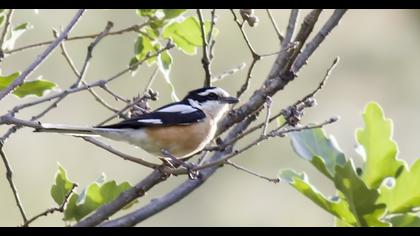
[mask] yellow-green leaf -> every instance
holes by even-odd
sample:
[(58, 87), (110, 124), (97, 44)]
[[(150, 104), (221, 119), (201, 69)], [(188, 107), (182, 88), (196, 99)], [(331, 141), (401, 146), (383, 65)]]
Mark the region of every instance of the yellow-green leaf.
[(371, 102), (364, 108), (363, 116), (365, 127), (356, 131), (356, 138), (359, 144), (362, 145), (366, 155), (362, 178), (370, 188), (377, 188), (381, 184), (384, 178), (389, 177), (394, 177), (397, 172), (404, 164), (402, 161), (397, 159), (397, 144), (392, 139), (392, 120), (385, 118), (384, 114), (381, 108), (377, 103)]

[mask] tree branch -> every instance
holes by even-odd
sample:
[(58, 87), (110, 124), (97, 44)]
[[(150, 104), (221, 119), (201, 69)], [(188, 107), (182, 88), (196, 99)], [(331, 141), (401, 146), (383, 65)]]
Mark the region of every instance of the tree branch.
[(6, 179), (8, 180), (10, 187), (12, 191), (17, 205), (21, 215), (24, 223), (28, 222), (27, 217), (25, 211), (22, 204), (17, 190), (13, 181), (13, 172), (11, 168), (8, 160), (6, 155), (3, 150), (3, 144), (4, 144), (2, 140), (0, 140), (0, 156), (1, 156), (6, 169)]
[[(62, 53), (63, 56), (69, 65), (71, 69), (77, 78), (81, 78), (80, 72), (78, 71), (73, 62), (71, 58), (66, 49), (64, 41), (60, 44), (60, 46)], [(89, 88), (88, 90), (92, 95), (95, 99), (95, 100), (101, 104), (106, 108), (113, 112), (117, 112), (118, 110), (110, 105), (96, 93), (93, 89)], [(54, 37), (57, 38), (58, 36), (58, 32), (54, 30), (53, 31)], [(82, 78), (81, 82), (85, 87), (87, 84)]]
[(158, 168), (160, 165), (145, 161), (145, 160), (128, 155), (119, 151), (115, 149), (109, 145), (103, 143), (93, 138), (89, 137), (80, 137), (83, 139), (88, 142), (93, 144), (107, 151), (116, 155), (117, 156), (122, 158), (122, 159), (130, 161), (147, 167), (154, 169)]
[(284, 39), (284, 37), (280, 31), (271, 13), (269, 9), (266, 9), (267, 14), (273, 26), (273, 28), (274, 28), (278, 38), (279, 38), (279, 39), (281, 43)]
[(304, 50), (296, 59), (292, 67), (292, 71), (296, 73), (307, 61), (308, 59), (319, 45), (321, 44), (326, 37), (332, 30), (334, 28), (337, 26), (341, 19), (344, 15), (346, 13), (347, 9), (339, 9), (334, 11), (334, 12), (314, 38), (307, 44)]
[(23, 71), (21, 75), (17, 78), (7, 87), (0, 91), (0, 100), (1, 100), (17, 87), (21, 85), (28, 76), (43, 62), (60, 43), (66, 38), (69, 33), (73, 28), (84, 12), (86, 10), (82, 9), (76, 13), (76, 14), (68, 25), (60, 36), (50, 44), (50, 45), (41, 55), (37, 56), (35, 60), (27, 69)]
[(210, 68), (211, 60), (208, 54), (208, 48), (209, 50), (207, 39), (205, 32), (205, 24), (203, 19), (202, 14), (200, 9), (197, 9), (197, 14), (199, 19), (201, 32), (202, 38), (203, 47), (203, 51), (202, 64), (205, 72), (205, 76), (204, 87), (208, 87), (211, 86), (211, 70)]
[(279, 183), (280, 181), (280, 179), (278, 178), (271, 178), (264, 176), (246, 168), (232, 162), (228, 160), (227, 162), (225, 163), (235, 168), (244, 172), (252, 175), (257, 177), (268, 181), (272, 183)]
[(5, 41), (6, 36), (10, 29), (12, 16), (14, 11), (15, 10), (11, 9), (7, 12), (9, 13), (6, 15), (5, 23), (0, 39), (0, 51), (2, 51), (1, 55), (0, 60), (3, 58), (4, 54), (3, 49), (3, 45)]
[[(139, 32), (141, 28), (142, 28), (150, 24), (150, 22), (145, 22), (145, 23), (138, 25), (134, 25), (123, 29), (108, 33), (107, 36), (118, 35), (129, 32)], [(51, 44), (55, 40), (49, 40), (51, 41), (46, 41), (33, 44), (24, 46), (19, 48), (17, 48), (7, 51), (5, 51), (5, 54), (10, 54), (32, 48)], [(65, 40), (65, 41), (69, 41), (85, 39), (95, 38), (101, 33), (96, 33), (98, 34), (93, 34), (80, 36), (70, 37), (66, 39)]]
[(73, 185), (69, 192), (65, 195), (63, 203), (61, 204), (57, 207), (49, 208), (46, 210), (38, 214), (27, 221), (21, 226), (24, 227), (28, 227), (30, 223), (31, 223), (39, 218), (43, 216), (46, 216), (55, 212), (62, 212), (64, 211), (65, 207), (69, 200), (71, 195), (72, 195), (73, 191), (78, 185), (75, 183), (73, 183)]

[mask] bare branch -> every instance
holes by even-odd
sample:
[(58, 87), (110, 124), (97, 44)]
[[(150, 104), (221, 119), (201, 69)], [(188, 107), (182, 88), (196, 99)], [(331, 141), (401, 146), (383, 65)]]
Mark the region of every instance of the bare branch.
[(59, 206), (57, 207), (50, 208), (44, 211), (33, 217), (27, 221), (21, 226), (24, 227), (28, 227), (30, 223), (31, 223), (39, 218), (43, 216), (46, 216), (55, 212), (63, 212), (72, 194), (74, 189), (78, 186), (76, 183), (73, 183), (72, 187), (69, 192), (65, 195), (63, 203)]
[(339, 10), (335, 10), (331, 17), (330, 17), (321, 29), (311, 41), (306, 46), (304, 50), (296, 59), (292, 67), (292, 71), (296, 73), (306, 62), (318, 46), (322, 43), (325, 38), (332, 30), (334, 28), (337, 26), (341, 19), (344, 15), (346, 13), (347, 9), (337, 9)]
[[(78, 71), (68, 53), (66, 49), (64, 41), (60, 44), (60, 46), (62, 53), (63, 56), (69, 65), (73, 72), (77, 78), (81, 78), (79, 71)], [(108, 109), (114, 112), (117, 112), (118, 110), (110, 105), (96, 93), (93, 89), (89, 88), (88, 91), (90, 92), (97, 102), (98, 102)], [(53, 33), (56, 38), (58, 37), (58, 32), (54, 30), (53, 29)], [(87, 84), (82, 78), (81, 82), (85, 87)]]
[(215, 76), (212, 78), (212, 82), (217, 82), (225, 78), (226, 77), (234, 74), (245, 68), (246, 64), (245, 63), (241, 63), (241, 64), (234, 67), (224, 72), (219, 75)]
[(336, 57), (331, 65), (327, 70), (326, 73), (316, 89), (297, 102), (296, 104), (299, 103), (304, 103), (307, 99), (315, 96), (323, 87), (327, 81), (330, 76), (331, 73), (334, 69), (338, 63), (340, 59), (339, 57)]
[(118, 78), (133, 69), (133, 68), (142, 64), (147, 60), (158, 55), (164, 51), (168, 50), (174, 47), (174, 45), (172, 44), (167, 44), (165, 47), (159, 50), (155, 53), (147, 56), (142, 60), (131, 65), (127, 68), (104, 80), (99, 80), (90, 84), (89, 84), (75, 88), (71, 88), (63, 91), (59, 93), (44, 97), (37, 100), (22, 104), (17, 106), (12, 109), (13, 113), (15, 113), (20, 110), (25, 108), (43, 103), (59, 97), (63, 96), (63, 94), (70, 94), (86, 90), (90, 88), (96, 87), (100, 87), (101, 85), (106, 84)]
[(263, 128), (262, 135), (264, 136), (266, 135), (269, 122), (269, 119), (271, 115), (271, 109), (272, 101), (271, 97), (268, 96), (266, 99), (266, 114)]
[(108, 21), (106, 26), (104, 30), (100, 33), (88, 47), (85, 60), (83, 64), (82, 68), (80, 72), (80, 76), (76, 82), (73, 86), (74, 87), (78, 87), (86, 74), (87, 69), (90, 63), (91, 57), (92, 59), (92, 54), (93, 50), (96, 46), (109, 32), (113, 26), (113, 23), (110, 21)]
[(297, 9), (292, 9), (287, 28), (286, 33), (286, 34), (282, 43), (283, 48), (287, 46), (292, 40), (293, 35), (294, 33), (298, 18), (299, 14), (299, 10)]
[(22, 84), (27, 77), (42, 63), (60, 43), (66, 38), (69, 33), (73, 28), (84, 12), (86, 10), (82, 9), (76, 13), (76, 14), (68, 25), (60, 36), (55, 40), (50, 45), (41, 55), (37, 56), (37, 57), (34, 61), (27, 69), (23, 71), (21, 75), (17, 78), (7, 87), (0, 91), (0, 100), (2, 99), (12, 91), (18, 86)]
[[(1, 51), (3, 50), (3, 45), (5, 41), (7, 33), (9, 32), (11, 24), (11, 20), (13, 15), (14, 10), (12, 9), (10, 9), (7, 14), (6, 16), (5, 23), (0, 39), (0, 43)], [(1, 59), (4, 56), (2, 52)]]
[(270, 138), (277, 137), (282, 137), (287, 133), (309, 129), (320, 128), (328, 124), (330, 124), (335, 122), (339, 119), (334, 117), (316, 125), (308, 125), (294, 128), (284, 129), (280, 129), (278, 128), (272, 131), (265, 135), (262, 135), (254, 141), (242, 148), (238, 150), (236, 150), (228, 155), (224, 156), (223, 158), (213, 162), (204, 164), (196, 167), (192, 169), (193, 171), (200, 170), (211, 167), (219, 166), (223, 164), (228, 160), (232, 158), (257, 145), (263, 141)]
[(271, 13), (269, 9), (266, 9), (267, 15), (268, 15), (271, 22), (280, 41), (281, 43), (284, 39), (284, 37), (280, 31)]
[[(145, 22), (145, 23), (138, 25), (134, 25), (117, 31), (111, 32), (108, 33), (107, 36), (118, 35), (129, 32), (139, 32), (141, 28), (142, 28), (150, 24), (150, 22)], [(19, 48), (17, 48), (7, 51), (5, 51), (6, 54), (10, 54), (28, 49), (42, 46), (51, 44), (55, 40), (51, 40), (49, 41), (41, 42), (29, 45), (24, 46)], [(66, 39), (65, 40), (65, 41), (69, 41), (85, 39), (96, 38), (100, 33), (96, 33), (98, 34), (93, 34), (80, 36), (70, 37)]]
[(208, 43), (206, 37), (207, 39), (205, 32), (205, 24), (203, 19), (202, 14), (200, 9), (197, 9), (197, 14), (199, 19), (201, 32), (202, 36), (203, 49), (203, 53), (202, 62), (205, 73), (205, 79), (204, 86), (207, 87), (211, 86), (211, 70), (210, 68), (211, 60), (208, 54)]
[(237, 169), (245, 172), (252, 175), (257, 177), (268, 181), (272, 183), (279, 183), (280, 181), (280, 179), (278, 178), (271, 178), (264, 176), (246, 168), (234, 163), (229, 160), (225, 163)]
[(1, 156), (6, 169), (6, 177), (12, 190), (15, 200), (21, 215), (24, 223), (28, 222), (27, 221), (27, 217), (19, 196), (18, 192), (13, 181), (13, 172), (11, 168), (8, 160), (6, 155), (3, 150), (3, 146), (4, 144), (2, 140), (0, 140), (0, 156)]
[(147, 167), (154, 169), (158, 168), (160, 166), (157, 164), (153, 164), (155, 163), (148, 162), (140, 158), (134, 157), (121, 152), (115, 149), (109, 145), (103, 143), (93, 138), (89, 137), (80, 137), (83, 139), (88, 142), (93, 144), (107, 151), (116, 155), (117, 156), (122, 158), (122, 159), (130, 161)]

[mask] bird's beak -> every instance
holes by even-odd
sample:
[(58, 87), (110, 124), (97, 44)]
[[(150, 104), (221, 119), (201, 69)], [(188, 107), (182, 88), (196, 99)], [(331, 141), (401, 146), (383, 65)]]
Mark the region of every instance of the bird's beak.
[(229, 96), (231, 97), (223, 97), (219, 98), (220, 101), (226, 103), (230, 104), (234, 104), (239, 102), (239, 100), (235, 97)]

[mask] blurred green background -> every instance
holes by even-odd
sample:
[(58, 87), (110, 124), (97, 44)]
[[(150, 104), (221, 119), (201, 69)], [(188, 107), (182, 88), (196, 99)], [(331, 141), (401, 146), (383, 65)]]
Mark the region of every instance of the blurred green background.
[[(357, 162), (359, 158), (354, 151), (354, 130), (362, 125), (361, 111), (366, 103), (373, 100), (381, 103), (387, 117), (394, 120), (394, 137), (399, 145), (399, 157), (410, 163), (420, 155), (419, 137), (420, 103), (417, 99), (420, 85), (420, 34), (418, 10), (350, 10), (301, 71), (298, 78), (275, 96), (272, 110), (276, 112), (312, 91), (323, 77), (326, 70), (337, 55), (342, 59), (324, 89), (317, 97), (318, 107), (306, 110), (303, 122), (319, 122), (338, 114), (341, 118), (338, 122), (325, 128), (327, 132), (334, 135), (342, 149)], [(227, 166), (220, 169), (201, 187), (177, 204), (141, 223), (140, 226), (332, 226), (334, 218), (285, 183), (273, 184)], [(4, 147), (14, 171), (14, 179), (29, 218), (55, 204), (49, 194), (59, 162), (67, 169), (69, 177), (83, 186), (96, 179), (103, 173), (119, 182), (126, 181), (135, 184), (151, 171), (146, 168), (120, 159), (80, 139), (57, 134), (35, 134), (26, 128), (13, 135)], [(312, 182), (326, 195), (334, 194), (333, 187), (307, 163), (294, 154), (287, 138), (276, 138), (268, 141), (235, 158), (235, 162), (265, 175), (275, 177), (280, 168), (290, 168), (306, 172)], [(216, 39), (215, 56), (212, 67), (213, 73), (218, 74), (243, 62), (249, 65), (251, 57), (229, 10), (218, 10), (217, 28), (220, 32)], [(127, 33), (120, 36), (108, 36), (96, 47), (86, 81), (93, 81), (106, 78), (126, 67), (132, 56), (136, 33)], [(95, 124), (109, 116), (110, 112), (96, 103), (87, 91), (67, 97), (58, 107), (42, 118), (43, 122), (83, 125)], [(17, 10), (11, 23), (15, 26), (28, 20), (34, 27), (17, 40), (16, 47), (52, 39), (51, 29), (66, 26), (76, 10), (39, 10), (38, 15), (32, 10)], [(143, 21), (131, 10), (88, 10), (72, 32), (71, 36), (90, 34), (102, 31), (108, 20), (114, 22), (114, 31)], [(201, 64), (201, 49), (196, 56), (189, 56), (172, 49), (174, 61), (171, 76), (179, 97), (185, 96), (186, 91), (202, 86), (204, 74)], [(260, 20), (258, 26), (253, 28), (245, 27), (253, 47), (260, 53), (276, 52), (279, 48), (279, 42), (264, 9), (255, 12)], [(76, 80), (58, 49), (31, 76), (31, 78), (42, 77), (57, 83), (60, 88), (66, 88)], [(21, 218), (5, 176), (5, 168), (0, 164), (0, 226), (14, 226), (21, 223)], [(113, 91), (130, 98), (142, 91), (154, 67), (142, 66), (134, 76), (126, 75), (109, 85)], [(37, 48), (20, 52), (7, 57), (0, 66), (3, 75), (24, 70), (44, 48)], [(148, 203), (152, 198), (160, 196), (185, 180), (183, 176), (172, 178), (149, 191), (132, 210)], [(243, 96), (244, 101), (266, 77), (275, 57), (262, 59), (256, 66), (250, 89)], [(66, 42), (67, 49), (79, 70), (83, 63), (87, 47), (91, 39)], [(232, 93), (236, 92), (246, 78), (246, 69), (216, 84)], [(154, 108), (171, 101), (169, 87), (160, 74), (152, 87), (160, 93), (159, 101), (151, 104)], [(120, 150), (152, 160), (157, 160), (143, 151), (122, 143), (107, 141)], [(63, 226), (60, 213), (37, 220), (32, 226)], [(21, 100), (10, 95), (1, 102), (0, 111), (2, 115), (19, 102), (28, 101), (36, 98), (28, 97)], [(284, 32), (290, 10), (271, 10), (279, 26)], [(20, 112), (18, 117), (27, 119), (47, 106), (43, 105)], [(332, 11), (328, 9), (322, 13), (314, 31), (320, 28)], [(113, 105), (120, 107), (124, 105), (99, 91)], [(254, 139), (259, 132), (238, 143), (239, 147)], [(299, 24), (308, 10), (303, 10), (300, 16)], [(0, 130), (2, 135), (8, 128), (1, 125)], [(205, 16), (210, 17), (207, 10)]]

